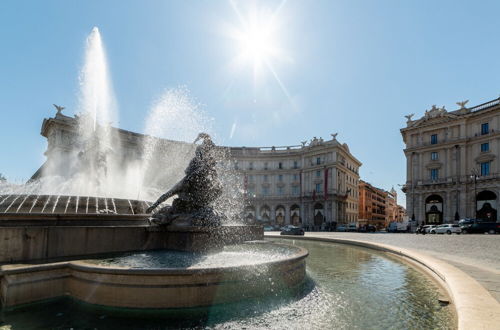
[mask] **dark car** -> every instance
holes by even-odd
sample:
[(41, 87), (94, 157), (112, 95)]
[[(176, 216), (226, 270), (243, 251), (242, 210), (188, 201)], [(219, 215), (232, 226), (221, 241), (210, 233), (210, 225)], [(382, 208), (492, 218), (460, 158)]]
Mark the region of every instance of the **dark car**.
[(280, 234), (281, 235), (304, 235), (304, 231), (302, 228), (294, 226), (288, 226), (284, 227)]
[(377, 230), (375, 226), (371, 225), (363, 225), (358, 228), (358, 232), (376, 232), (376, 230)]
[(489, 222), (479, 219), (464, 219), (459, 221), (459, 224), (463, 233), (488, 233), (492, 234), (496, 233), (500, 233), (500, 223), (494, 222)]

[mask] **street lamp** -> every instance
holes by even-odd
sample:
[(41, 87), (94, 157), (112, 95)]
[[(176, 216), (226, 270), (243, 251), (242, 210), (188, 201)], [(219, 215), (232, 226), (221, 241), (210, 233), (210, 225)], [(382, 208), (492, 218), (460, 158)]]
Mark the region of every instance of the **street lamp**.
[(478, 170), (475, 168), (474, 167), (471, 171), (471, 175), (470, 178), (474, 180), (474, 210), (473, 214), (474, 218), (477, 218), (477, 190), (476, 192), (477, 179), (479, 176)]

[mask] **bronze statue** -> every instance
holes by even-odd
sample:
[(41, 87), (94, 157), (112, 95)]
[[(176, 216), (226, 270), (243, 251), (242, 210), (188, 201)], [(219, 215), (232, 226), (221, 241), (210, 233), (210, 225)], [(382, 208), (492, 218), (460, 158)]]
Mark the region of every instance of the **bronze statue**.
[(177, 195), (171, 206), (167, 206), (162, 208), (152, 216), (151, 221), (157, 224), (170, 224), (177, 219), (181, 222), (193, 225), (220, 225), (223, 216), (214, 210), (213, 204), (220, 196), (222, 192), (222, 185), (218, 177), (216, 166), (217, 165), (216, 146), (212, 141), (209, 135), (205, 133), (200, 133), (194, 142), (195, 143), (200, 139), (204, 142), (196, 148), (195, 155), (189, 164), (185, 171), (185, 177), (164, 194), (152, 205), (145, 212), (150, 213), (154, 210), (162, 203), (172, 196)]

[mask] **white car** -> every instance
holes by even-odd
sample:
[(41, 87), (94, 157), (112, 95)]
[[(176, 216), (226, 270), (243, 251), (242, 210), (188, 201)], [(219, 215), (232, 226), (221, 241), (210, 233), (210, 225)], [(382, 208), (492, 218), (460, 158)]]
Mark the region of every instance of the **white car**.
[(457, 224), (441, 224), (443, 225), (439, 225), (436, 227), (431, 229), (430, 232), (432, 234), (450, 234), (454, 233), (459, 234), (461, 233), (461, 229), (459, 225)]
[(424, 229), (426, 233), (430, 233), (432, 229), (436, 228), (438, 226), (436, 225), (427, 225), (423, 226), (423, 228)]

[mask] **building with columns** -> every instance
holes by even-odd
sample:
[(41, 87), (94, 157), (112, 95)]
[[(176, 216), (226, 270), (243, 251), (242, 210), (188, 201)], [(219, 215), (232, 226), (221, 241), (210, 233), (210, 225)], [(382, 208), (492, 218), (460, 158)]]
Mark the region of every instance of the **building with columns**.
[(406, 146), (404, 150), (407, 161), (407, 179), (403, 189), (406, 195), (407, 205), (407, 213), (416, 225), (422, 223), (431, 224), (452, 223), (464, 218), (481, 218), (497, 221), (498, 197), (500, 193), (500, 162), (497, 158), (500, 154), (500, 98), (472, 107), (467, 107), (467, 101), (457, 102), (459, 109), (452, 111), (434, 106), (418, 119), (413, 119), (413, 114), (406, 116), (408, 125), (400, 130)]
[(245, 188), (247, 196), (247, 206), (245, 210), (245, 217), (278, 226), (289, 224), (300, 225), (311, 230), (319, 230), (332, 228), (341, 223), (357, 222), (358, 216), (358, 192), (359, 170), (361, 164), (350, 152), (347, 144), (338, 142), (334, 133), (331, 140), (327, 141), (315, 138), (298, 146), (251, 148), (243, 147), (231, 148), (231, 157), (244, 178)]
[[(321, 138), (303, 142), (302, 145), (279, 147), (220, 147), (229, 158), (225, 161), (229, 161), (241, 178), (245, 193), (245, 204), (244, 215), (246, 219), (278, 226), (289, 224), (300, 225), (311, 230), (329, 229), (340, 223), (358, 222), (358, 193), (359, 169), (362, 164), (351, 153), (346, 143), (340, 143), (336, 138), (337, 134), (332, 134), (332, 138), (326, 141)], [(133, 184), (126, 181), (134, 169), (140, 168), (144, 159), (151, 158), (149, 163), (151, 175), (146, 175), (143, 179), (147, 186), (161, 190), (173, 185), (184, 175), (184, 170), (194, 150), (193, 144), (156, 138), (112, 127), (105, 127), (113, 137), (113, 149), (112, 156), (120, 166), (120, 191)], [(69, 165), (74, 154), (79, 152), (78, 141), (78, 116), (70, 117), (58, 112), (55, 117), (43, 120), (41, 133), (48, 141), (46, 155), (47, 159), (40, 169), (33, 175), (32, 179), (39, 179), (46, 173), (56, 173), (69, 178), (76, 167)], [(160, 152), (145, 153), (144, 143), (152, 143)], [(152, 199), (151, 195), (142, 192), (138, 199)], [(176, 154), (176, 163), (169, 158), (171, 154)]]

